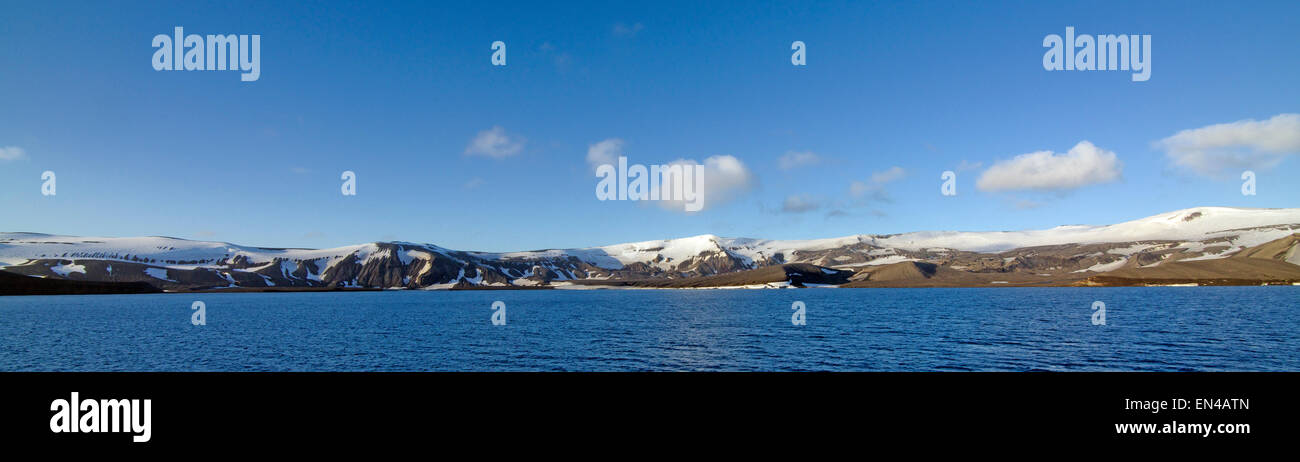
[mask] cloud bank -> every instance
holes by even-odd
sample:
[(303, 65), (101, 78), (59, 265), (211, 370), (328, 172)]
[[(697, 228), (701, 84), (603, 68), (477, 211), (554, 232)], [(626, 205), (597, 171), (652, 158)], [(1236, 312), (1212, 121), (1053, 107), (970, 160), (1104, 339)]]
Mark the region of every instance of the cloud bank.
[(997, 162), (984, 172), (977, 181), (977, 188), (983, 191), (1032, 190), (1050, 191), (1068, 190), (1090, 185), (1115, 181), (1121, 177), (1122, 166), (1115, 153), (1098, 147), (1087, 141), (1082, 141), (1062, 155), (1049, 151), (1041, 151), (1019, 155), (1009, 160)]
[[(702, 164), (692, 159), (680, 159), (669, 163), (668, 166), (681, 164), (685, 167), (697, 165), (703, 165), (703, 203), (705, 209), (733, 200), (751, 190), (756, 183), (755, 176), (741, 160), (731, 155), (717, 155), (706, 158)], [(683, 211), (684, 207), (684, 201), (661, 200), (655, 203), (669, 210)]]
[[(701, 163), (693, 159), (680, 159), (667, 163), (668, 166), (677, 165), (692, 168), (697, 165), (703, 166), (701, 191), (703, 195), (703, 210), (733, 199), (752, 189), (756, 182), (755, 176), (741, 160), (731, 155), (715, 155), (707, 158)], [(608, 164), (617, 167), (619, 156), (627, 157), (624, 150), (625, 142), (620, 138), (609, 138), (589, 145), (585, 160), (593, 171), (600, 166)], [(658, 200), (656, 204), (666, 209), (680, 211), (684, 210), (685, 201), (675, 200)], [(637, 163), (648, 164), (643, 158), (628, 158), (629, 165)]]
[(1166, 155), (1174, 164), (1208, 176), (1218, 176), (1234, 170), (1245, 169), (1266, 169), (1277, 165), (1288, 155), (1300, 153), (1300, 114), (1278, 114), (1266, 121), (1245, 120), (1184, 130), (1155, 143), (1156, 147), (1165, 151)]
[[(749, 192), (755, 186), (754, 173), (749, 170), (742, 161), (735, 156), (727, 155), (709, 156), (702, 162), (705, 167), (705, 184), (702, 189), (705, 194), (705, 208), (735, 199), (741, 195)], [(660, 200), (659, 205), (681, 211), (681, 203), (676, 200)], [(679, 159), (667, 164), (698, 165), (697, 161), (690, 159)]]

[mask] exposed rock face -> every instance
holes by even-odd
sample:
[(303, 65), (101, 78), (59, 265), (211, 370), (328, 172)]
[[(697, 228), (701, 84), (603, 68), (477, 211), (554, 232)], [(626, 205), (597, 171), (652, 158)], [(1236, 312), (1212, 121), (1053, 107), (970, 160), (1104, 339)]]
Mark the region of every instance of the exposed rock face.
[(270, 249), (161, 237), (133, 238), (83, 238), (25, 233), (0, 233), (0, 267), (6, 272), (55, 280), (148, 284), (164, 290), (239, 288), (533, 288), (578, 284), (665, 287), (770, 284), (844, 284), (849, 287), (1117, 284), (1126, 285), (1202, 279), (1246, 283), (1286, 283), (1300, 279), (1291, 272), (1300, 261), (1300, 209), (1245, 209), (1197, 208), (1109, 226), (1069, 226), (1039, 231), (970, 233), (927, 232), (892, 235), (863, 235), (807, 241), (782, 241), (704, 236), (577, 249), (558, 249), (505, 253), (455, 251), (429, 244), (383, 242), (327, 249)]

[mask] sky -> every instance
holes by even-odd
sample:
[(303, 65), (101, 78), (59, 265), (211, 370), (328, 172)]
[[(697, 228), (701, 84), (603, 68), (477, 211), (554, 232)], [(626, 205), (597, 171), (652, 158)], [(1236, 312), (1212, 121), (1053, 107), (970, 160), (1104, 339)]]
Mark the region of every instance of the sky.
[[(1109, 224), (1196, 206), (1300, 207), (1300, 87), (1300, 2), (365, 2), (1, 2), (0, 17), (0, 230), (88, 236), (166, 236), (272, 247), (329, 247), (384, 240), (432, 243), (453, 249), (500, 251), (579, 247), (707, 234), (776, 239), (804, 239), (928, 230), (1035, 230), (1068, 224)], [(594, 164), (622, 155), (635, 164), (700, 163), (705, 172), (705, 209), (690, 213), (668, 202), (597, 200)], [(260, 77), (243, 83), (239, 71), (155, 71), (153, 38), (180, 26), (189, 34), (260, 34)], [(1150, 80), (1132, 81), (1133, 71), (1048, 71), (1043, 65), (1047, 35), (1065, 36), (1067, 26), (1079, 34), (1150, 35)], [(355, 196), (341, 193), (343, 171), (355, 172)], [(942, 195), (944, 171), (955, 172), (955, 195)], [(492, 65), (495, 41), (506, 44), (505, 66)], [(794, 41), (804, 42), (804, 66), (791, 64)], [(1255, 172), (1254, 195), (1242, 194), (1244, 170)], [(55, 172), (55, 195), (43, 195), (45, 171)]]

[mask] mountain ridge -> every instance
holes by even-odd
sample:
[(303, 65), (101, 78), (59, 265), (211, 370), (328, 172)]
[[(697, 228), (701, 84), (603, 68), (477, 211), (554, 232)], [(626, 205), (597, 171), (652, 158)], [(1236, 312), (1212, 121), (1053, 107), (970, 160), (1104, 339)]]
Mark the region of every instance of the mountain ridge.
[[(0, 233), (0, 270), (29, 276), (80, 281), (148, 283), (168, 291), (249, 288), (401, 288), (413, 289), (587, 287), (593, 286), (698, 287), (697, 283), (663, 282), (749, 272), (777, 265), (811, 265), (825, 269), (824, 279), (769, 281), (781, 272), (753, 272), (752, 276), (713, 278), (729, 286), (830, 284), (848, 287), (919, 284), (985, 285), (1088, 284), (1093, 276), (1115, 272), (1129, 280), (1140, 280), (1163, 264), (1190, 268), (1176, 274), (1198, 274), (1191, 269), (1216, 265), (1183, 263), (1225, 259), (1270, 243), (1288, 256), (1280, 260), (1293, 266), (1300, 263), (1295, 240), (1280, 242), (1300, 231), (1300, 208), (1274, 209), (1195, 207), (1110, 225), (1066, 225), (1043, 230), (970, 232), (928, 231), (882, 235), (864, 234), (812, 240), (780, 240), (720, 237), (712, 234), (580, 248), (501, 252), (458, 251), (435, 245), (400, 241), (375, 242), (323, 249), (253, 247), (213, 241), (196, 241), (164, 236), (116, 238), (63, 236), (39, 233)], [(1253, 277), (1242, 280), (1286, 283), (1288, 266), (1280, 266), (1254, 275), (1277, 275), (1274, 279)], [(881, 269), (910, 261), (934, 266), (902, 266), (888, 272)], [(851, 271), (849, 281), (828, 275)], [(1263, 265), (1251, 261), (1217, 265)]]

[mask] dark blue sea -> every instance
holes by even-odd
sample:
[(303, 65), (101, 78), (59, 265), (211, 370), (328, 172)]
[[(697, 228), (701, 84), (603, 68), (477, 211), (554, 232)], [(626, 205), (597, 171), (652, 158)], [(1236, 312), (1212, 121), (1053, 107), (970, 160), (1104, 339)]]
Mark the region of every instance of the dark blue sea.
[[(0, 296), (0, 371), (660, 371), (821, 371), (1300, 371), (1300, 287), (1281, 287), (699, 290), (479, 291), (397, 291), (346, 293), (262, 293), (36, 296)], [(206, 326), (191, 325), (193, 301), (205, 304)], [(805, 304), (806, 326), (791, 325), (793, 302)], [(1106, 326), (1093, 325), (1093, 306), (1098, 300), (1106, 305)], [(505, 302), (505, 325), (492, 325), (493, 301)]]

